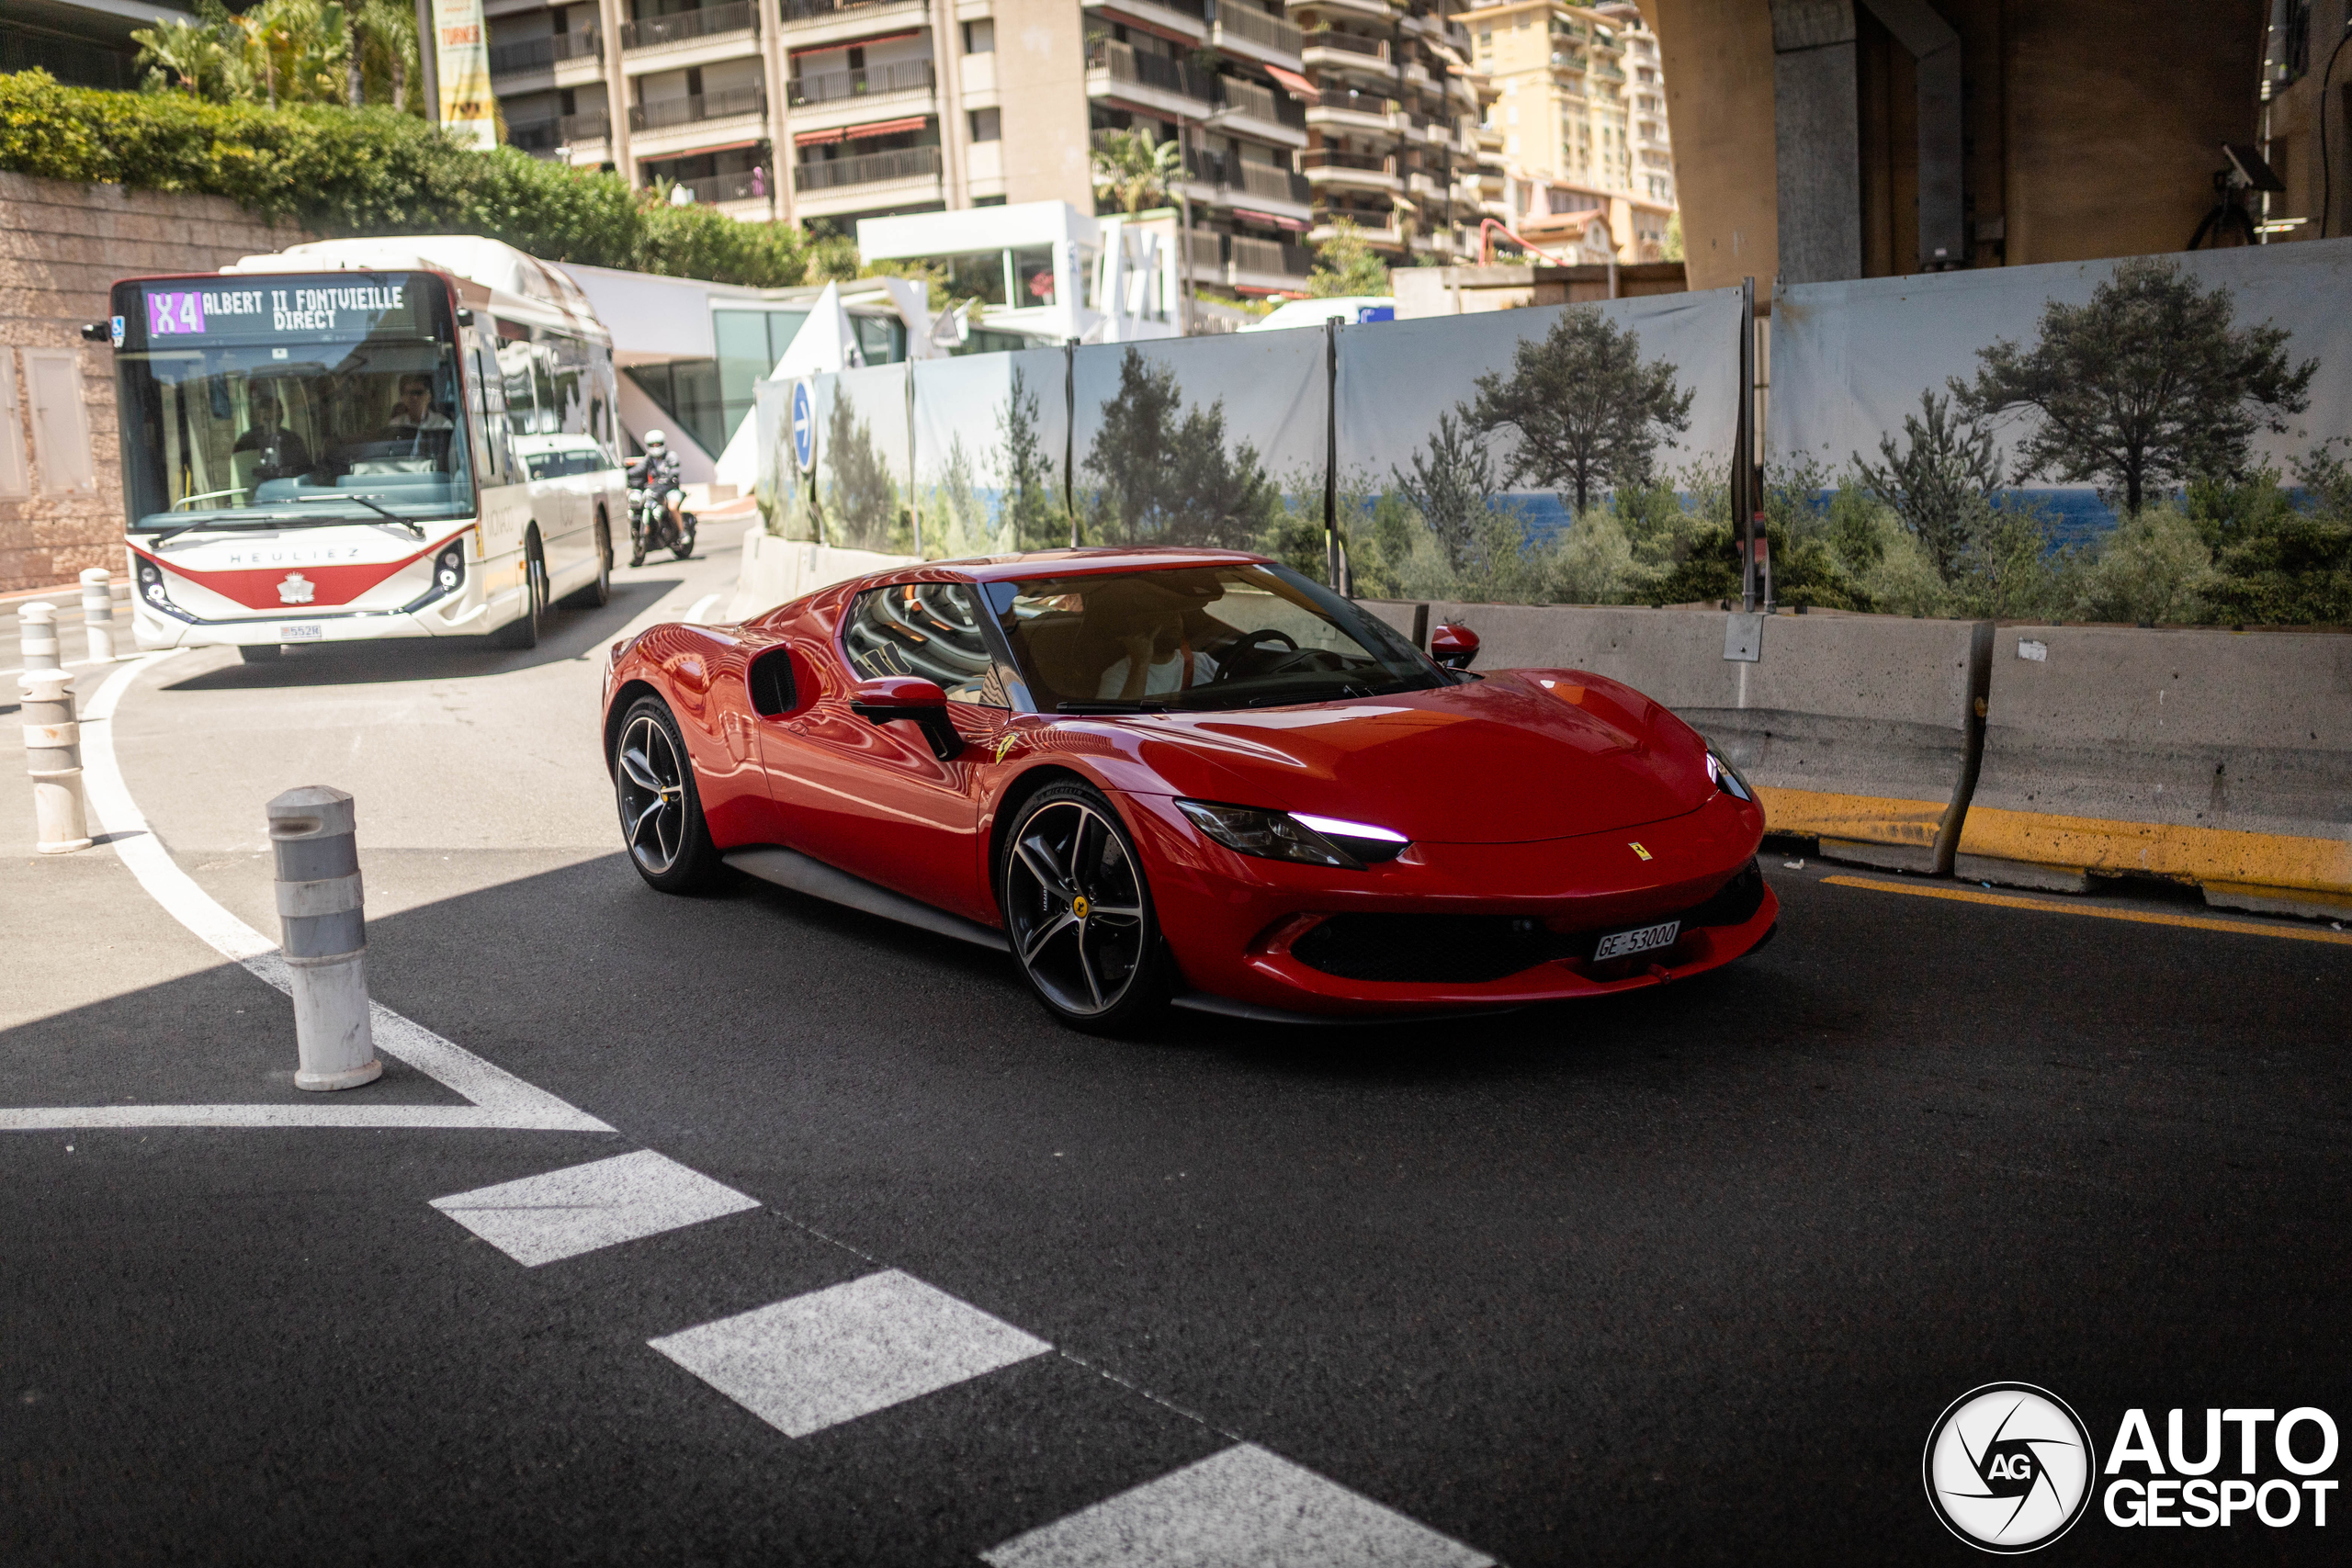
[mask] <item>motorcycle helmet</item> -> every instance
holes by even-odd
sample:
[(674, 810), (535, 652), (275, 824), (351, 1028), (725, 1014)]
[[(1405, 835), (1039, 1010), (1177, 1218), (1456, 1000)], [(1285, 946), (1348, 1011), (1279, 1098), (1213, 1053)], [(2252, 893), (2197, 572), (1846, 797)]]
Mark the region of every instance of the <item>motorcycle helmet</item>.
[(658, 459), (666, 453), (666, 436), (663, 431), (655, 429), (647, 432), (643, 438), (643, 444), (646, 455)]

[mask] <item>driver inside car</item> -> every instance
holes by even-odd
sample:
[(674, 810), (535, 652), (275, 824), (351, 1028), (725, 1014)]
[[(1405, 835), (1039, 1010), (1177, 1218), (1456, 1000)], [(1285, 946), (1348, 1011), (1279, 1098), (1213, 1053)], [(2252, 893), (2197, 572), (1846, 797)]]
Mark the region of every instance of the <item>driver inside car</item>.
[(1099, 698), (1129, 701), (1182, 692), (1206, 684), (1216, 677), (1219, 661), (1201, 647), (1205, 634), (1213, 636), (1214, 623), (1193, 602), (1163, 592), (1147, 581), (1130, 579), (1113, 583), (1088, 594), (1090, 615), (1102, 615), (1110, 640), (1120, 651), (1101, 675), (1096, 694)]

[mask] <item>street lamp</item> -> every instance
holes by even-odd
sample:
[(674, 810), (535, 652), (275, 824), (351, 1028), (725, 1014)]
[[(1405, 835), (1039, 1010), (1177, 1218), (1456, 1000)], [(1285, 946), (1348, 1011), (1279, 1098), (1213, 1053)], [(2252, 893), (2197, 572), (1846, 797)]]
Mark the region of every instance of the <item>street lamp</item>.
[(1189, 336), (1194, 321), (1194, 283), (1189, 194), (1183, 185), (1191, 176), (1189, 159), (1192, 128), (1215, 126), (1239, 110), (1239, 106), (1230, 105), (1196, 118), (1178, 112), (1180, 164), (1178, 186), (1180, 228), (1181, 285), (1181, 321), (1183, 335)]

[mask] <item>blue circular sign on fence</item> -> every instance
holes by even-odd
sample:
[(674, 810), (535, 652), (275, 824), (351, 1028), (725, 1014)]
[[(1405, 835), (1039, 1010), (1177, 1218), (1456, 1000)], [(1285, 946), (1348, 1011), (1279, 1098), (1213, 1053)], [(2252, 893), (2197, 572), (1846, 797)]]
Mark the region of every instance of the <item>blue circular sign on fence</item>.
[(805, 379), (795, 383), (790, 404), (792, 446), (798, 466), (804, 471), (813, 469), (817, 437), (812, 383)]

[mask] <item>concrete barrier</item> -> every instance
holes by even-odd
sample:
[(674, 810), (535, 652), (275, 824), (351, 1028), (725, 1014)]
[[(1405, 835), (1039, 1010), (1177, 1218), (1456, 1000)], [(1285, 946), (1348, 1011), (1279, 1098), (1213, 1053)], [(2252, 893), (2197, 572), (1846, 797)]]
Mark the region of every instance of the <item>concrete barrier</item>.
[(767, 534), (763, 525), (754, 525), (744, 533), (738, 590), (726, 614), (729, 620), (741, 621), (814, 591), (866, 573), (913, 563), (914, 558), (839, 548), (808, 542), (785, 540)]
[[(1991, 624), (1860, 615), (1782, 615), (1767, 617), (1761, 658), (1754, 663), (1724, 660), (1724, 614), (1631, 607), (1482, 605), (1435, 602), (1429, 616), (1471, 626), (1482, 639), (1478, 668), (1560, 667), (1587, 670), (1623, 681), (1668, 705), (1715, 742), (1759, 790), (1772, 831), (1816, 837), (1826, 856), (1924, 873), (1951, 870), (1973, 782), (1994, 631)], [(1413, 604), (1366, 602), (1365, 605), (1410, 636)]]
[(2079, 891), (2092, 874), (2152, 875), (2197, 884), (2212, 905), (2276, 913), (2352, 914), (2352, 636), (2339, 634), (2003, 626), (1996, 637), (1983, 767), (1960, 843), (1958, 875), (2011, 885)]

